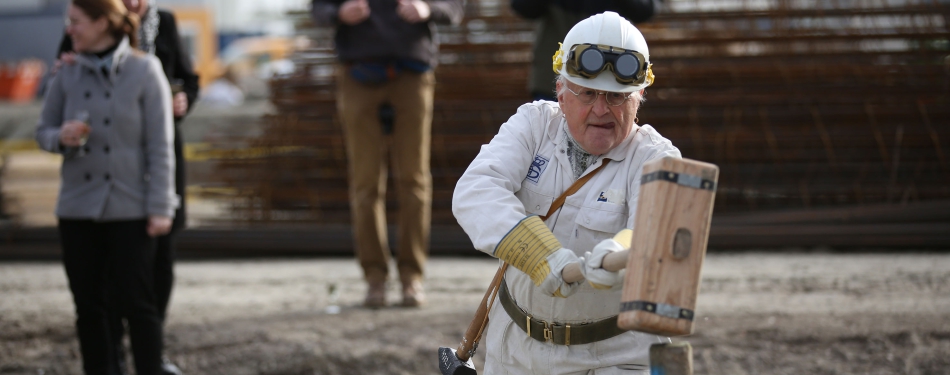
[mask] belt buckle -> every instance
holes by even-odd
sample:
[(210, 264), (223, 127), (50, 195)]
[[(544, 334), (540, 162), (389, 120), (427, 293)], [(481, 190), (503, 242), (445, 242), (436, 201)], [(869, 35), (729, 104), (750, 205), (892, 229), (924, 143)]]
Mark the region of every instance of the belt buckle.
[[(543, 325), (543, 335), (545, 342), (549, 342), (554, 343), (553, 339), (554, 333), (554, 327), (559, 325), (556, 323), (549, 322), (542, 320), (535, 320)], [(569, 347), (570, 343), (571, 329), (571, 324), (565, 324), (565, 332), (564, 345)], [(529, 315), (526, 318), (526, 330), (529, 337), (531, 336), (531, 324), (534, 318)]]
[(546, 342), (553, 342), (553, 326), (555, 325), (546, 321), (543, 320), (539, 322), (542, 323), (544, 327), (543, 332), (543, 336)]
[[(553, 324), (543, 320), (536, 320), (543, 325), (543, 336), (546, 342), (553, 342)], [(531, 336), (531, 324), (533, 320), (534, 320), (532, 316), (528, 315), (526, 317), (526, 332), (529, 337)]]

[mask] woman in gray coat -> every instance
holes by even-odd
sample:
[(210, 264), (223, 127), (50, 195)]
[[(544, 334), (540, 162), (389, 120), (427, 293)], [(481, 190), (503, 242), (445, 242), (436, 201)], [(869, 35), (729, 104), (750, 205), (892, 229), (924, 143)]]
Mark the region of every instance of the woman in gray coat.
[(139, 17), (127, 11), (121, 0), (73, 0), (68, 11), (67, 31), (78, 54), (75, 64), (62, 66), (50, 83), (36, 135), (40, 148), (62, 154), (61, 187), (56, 209), (64, 264), (76, 307), (78, 336), (86, 374), (111, 374), (119, 372), (109, 332), (108, 310), (112, 305), (128, 324), (137, 375), (156, 374), (160, 371), (162, 340), (161, 322), (156, 307), (153, 281), (154, 237), (169, 232), (178, 200), (173, 187), (174, 166), (171, 93), (158, 58), (134, 50)]

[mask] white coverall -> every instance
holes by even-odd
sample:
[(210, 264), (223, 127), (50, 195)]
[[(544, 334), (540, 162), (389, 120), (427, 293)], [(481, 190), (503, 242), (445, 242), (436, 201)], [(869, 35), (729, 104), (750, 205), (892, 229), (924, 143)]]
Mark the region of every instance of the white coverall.
[[(520, 221), (530, 215), (545, 215), (555, 199), (575, 181), (567, 154), (567, 124), (557, 103), (548, 101), (535, 101), (521, 106), (490, 142), (483, 147), (458, 182), (453, 199), (453, 213), (478, 250), (492, 254), (500, 240)], [(602, 164), (604, 158), (612, 159), (608, 165), (566, 201), (563, 207), (544, 222), (563, 246), (581, 256), (601, 241), (634, 224), (643, 163), (667, 156), (681, 158), (680, 151), (648, 124), (635, 129), (614, 149), (598, 158), (583, 174), (590, 173)], [(649, 374), (649, 348), (653, 343), (670, 342), (667, 338), (634, 331), (593, 343), (566, 346), (534, 340), (514, 324), (497, 300), (492, 307), (483, 345), (487, 348), (484, 372), (490, 374)], [(616, 285), (608, 290), (597, 290), (584, 281), (575, 293), (566, 298), (546, 296), (523, 271), (509, 266), (505, 277), (511, 296), (522, 309), (533, 317), (550, 322), (577, 324), (598, 321), (618, 314), (623, 285)]]

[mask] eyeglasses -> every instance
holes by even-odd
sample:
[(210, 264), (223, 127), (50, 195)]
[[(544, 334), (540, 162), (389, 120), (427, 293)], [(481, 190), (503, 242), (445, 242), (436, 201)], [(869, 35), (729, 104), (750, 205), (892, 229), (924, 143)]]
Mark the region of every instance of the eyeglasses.
[(634, 94), (632, 93), (624, 93), (603, 91), (580, 87), (579, 92), (572, 90), (565, 82), (565, 88), (573, 94), (583, 105), (591, 105), (596, 101), (599, 95), (603, 94), (607, 103), (611, 106), (620, 106)]
[(594, 78), (607, 69), (611, 70), (617, 82), (629, 85), (638, 85), (646, 82), (650, 68), (650, 64), (641, 53), (633, 50), (628, 50), (610, 46), (590, 44), (579, 44), (572, 46), (567, 63), (567, 72), (572, 75), (587, 78)]

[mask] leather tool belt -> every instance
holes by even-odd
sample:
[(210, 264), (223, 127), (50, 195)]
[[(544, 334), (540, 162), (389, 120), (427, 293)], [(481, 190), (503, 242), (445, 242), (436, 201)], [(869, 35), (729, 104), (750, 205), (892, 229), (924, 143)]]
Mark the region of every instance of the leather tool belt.
[(625, 332), (617, 326), (617, 316), (590, 323), (576, 325), (542, 321), (534, 318), (523, 311), (510, 296), (506, 282), (502, 281), (498, 291), (501, 304), (514, 323), (520, 327), (529, 337), (542, 342), (550, 342), (557, 345), (575, 345), (586, 344), (603, 340), (613, 337)]

